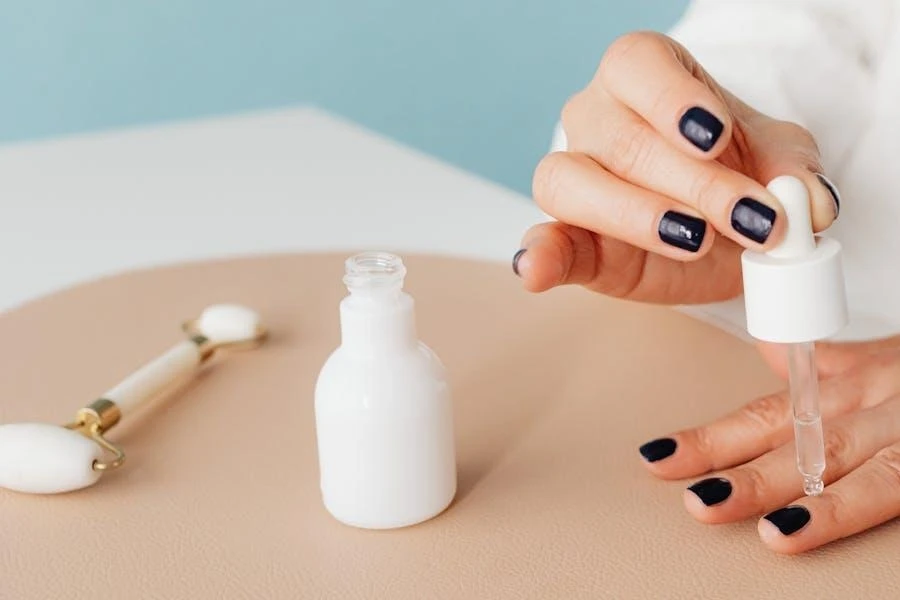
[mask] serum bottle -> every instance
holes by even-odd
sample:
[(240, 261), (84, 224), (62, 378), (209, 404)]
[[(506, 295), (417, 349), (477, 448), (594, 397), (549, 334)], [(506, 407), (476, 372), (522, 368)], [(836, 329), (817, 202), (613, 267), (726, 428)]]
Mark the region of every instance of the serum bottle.
[(414, 300), (402, 290), (406, 270), (399, 257), (385, 253), (364, 253), (346, 260), (344, 281), (349, 293), (340, 303), (341, 345), (327, 360), (318, 377), (315, 394), (315, 406), (321, 489), (324, 505), (334, 518), (350, 526), (374, 529), (398, 528), (419, 523), (440, 514), (452, 501), (457, 487), (452, 405), (443, 365), (432, 351), (418, 340), (415, 325)]

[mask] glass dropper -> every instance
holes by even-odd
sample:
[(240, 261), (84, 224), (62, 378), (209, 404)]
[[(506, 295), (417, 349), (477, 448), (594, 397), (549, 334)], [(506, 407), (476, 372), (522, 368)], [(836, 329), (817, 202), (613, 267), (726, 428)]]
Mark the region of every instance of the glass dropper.
[(818, 391), (818, 377), (815, 356), (815, 341), (831, 338), (848, 323), (848, 313), (841, 258), (841, 246), (835, 239), (813, 234), (809, 193), (803, 181), (793, 176), (779, 176), (766, 187), (779, 201), (784, 212), (783, 238), (778, 245), (764, 252), (747, 249), (742, 254), (743, 284), (748, 333), (757, 340), (784, 345), (787, 351), (790, 392), (795, 439), (797, 468), (802, 476), (804, 494), (819, 495), (824, 490), (825, 450)]
[(787, 344), (790, 395), (792, 404), (797, 467), (803, 478), (803, 491), (808, 496), (820, 495), (824, 491), (825, 450), (821, 415), (819, 405), (817, 373), (815, 357), (815, 345), (811, 342)]

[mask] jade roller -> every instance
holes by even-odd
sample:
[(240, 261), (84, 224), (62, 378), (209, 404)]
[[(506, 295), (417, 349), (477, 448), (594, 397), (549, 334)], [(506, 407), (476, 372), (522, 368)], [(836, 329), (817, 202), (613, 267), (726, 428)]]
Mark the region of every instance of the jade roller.
[(214, 305), (205, 309), (199, 317), (182, 325), (188, 338), (142, 367), (78, 412), (73, 422), (64, 426), (42, 423), (21, 423), (0, 425), (0, 487), (20, 492), (36, 494), (53, 494), (73, 491), (93, 485), (104, 473), (121, 466), (125, 459), (124, 451), (105, 437), (106, 432), (134, 411), (142, 404), (155, 397), (175, 383), (188, 377), (221, 350), (252, 348), (261, 343), (267, 334), (256, 312), (239, 305)]

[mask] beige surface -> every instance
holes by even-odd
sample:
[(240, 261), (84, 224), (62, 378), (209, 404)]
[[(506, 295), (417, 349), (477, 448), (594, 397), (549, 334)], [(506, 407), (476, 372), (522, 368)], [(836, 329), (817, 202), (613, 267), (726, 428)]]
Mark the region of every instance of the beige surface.
[(196, 382), (114, 436), (130, 452), (127, 465), (92, 489), (58, 497), (32, 497), (0, 491), (0, 598), (137, 598), (783, 598), (896, 597), (896, 552), (900, 544), (900, 525), (895, 523), (812, 554), (791, 558), (772, 555), (757, 539), (754, 522), (715, 527), (694, 523), (680, 507), (683, 484), (654, 481), (641, 467), (636, 449), (645, 440), (715, 415), (776, 385), (748, 346), (665, 309), (619, 304), (571, 288), (536, 297), (523, 293), (506, 267), (408, 256), (408, 289), (416, 296), (421, 335), (447, 363), (455, 393), (460, 473), (459, 498), (445, 515), (415, 528), (381, 533), (351, 529), (330, 519), (318, 501), (312, 393), (317, 370), (338, 340), (337, 304), (342, 295), (342, 256), (282, 257), (196, 265), (132, 274), (79, 287), (0, 317), (0, 421), (63, 420), (128, 371), (179, 339), (178, 324), (210, 303), (235, 300), (259, 308), (275, 333), (266, 348), (217, 362)]

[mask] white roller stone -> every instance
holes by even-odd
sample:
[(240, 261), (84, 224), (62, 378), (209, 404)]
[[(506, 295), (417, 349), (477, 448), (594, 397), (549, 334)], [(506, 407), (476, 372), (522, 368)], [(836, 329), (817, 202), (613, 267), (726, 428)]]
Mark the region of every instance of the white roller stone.
[(39, 494), (52, 494), (68, 492), (93, 485), (99, 478), (100, 472), (93, 470), (93, 464), (103, 456), (103, 450), (99, 445), (75, 431), (55, 425), (39, 423), (0, 424), (0, 487), (20, 492)]
[(260, 317), (256, 312), (243, 306), (231, 304), (220, 304), (208, 307), (202, 313), (197, 324), (199, 332), (212, 341), (219, 343), (247, 341), (255, 339), (260, 323)]

